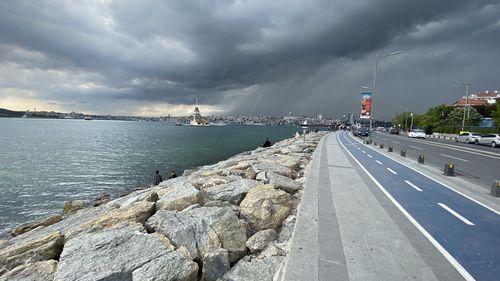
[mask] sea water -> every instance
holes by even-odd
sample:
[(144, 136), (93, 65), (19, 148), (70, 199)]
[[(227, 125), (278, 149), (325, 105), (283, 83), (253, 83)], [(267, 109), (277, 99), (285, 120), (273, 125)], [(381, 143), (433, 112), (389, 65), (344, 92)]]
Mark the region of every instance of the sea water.
[(175, 122), (58, 120), (38, 119), (0, 119), (0, 234), (4, 233), (14, 226), (61, 212), (65, 201), (73, 200), (91, 200), (103, 193), (107, 193), (116, 196), (137, 187), (145, 187), (150, 185), (155, 170), (159, 170), (165, 179), (173, 169), (179, 175), (185, 169), (218, 162), (241, 152), (254, 149), (262, 144), (267, 136), (273, 143), (292, 136), (300, 128), (289, 126), (254, 126), (236, 125), (204, 127), (175, 126)]

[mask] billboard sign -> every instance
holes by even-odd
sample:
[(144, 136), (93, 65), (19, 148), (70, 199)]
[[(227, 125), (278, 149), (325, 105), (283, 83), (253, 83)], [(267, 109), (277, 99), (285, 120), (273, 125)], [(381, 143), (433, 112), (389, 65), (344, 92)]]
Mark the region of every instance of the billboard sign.
[(372, 102), (372, 93), (362, 93), (361, 96), (361, 104), (362, 108), (361, 109), (361, 113), (360, 118), (363, 119), (367, 119), (371, 118)]

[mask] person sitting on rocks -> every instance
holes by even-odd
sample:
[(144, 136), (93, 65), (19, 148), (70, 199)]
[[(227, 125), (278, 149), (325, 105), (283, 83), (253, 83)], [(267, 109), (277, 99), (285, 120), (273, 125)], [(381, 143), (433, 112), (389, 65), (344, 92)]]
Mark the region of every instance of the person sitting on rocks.
[(156, 170), (153, 181), (153, 185), (155, 186), (162, 182), (163, 180), (158, 170)]
[(177, 175), (175, 171), (171, 171), (169, 178), (170, 179), (176, 178), (177, 176)]
[(270, 147), (272, 144), (268, 138), (265, 139), (267, 140), (263, 143), (262, 147)]

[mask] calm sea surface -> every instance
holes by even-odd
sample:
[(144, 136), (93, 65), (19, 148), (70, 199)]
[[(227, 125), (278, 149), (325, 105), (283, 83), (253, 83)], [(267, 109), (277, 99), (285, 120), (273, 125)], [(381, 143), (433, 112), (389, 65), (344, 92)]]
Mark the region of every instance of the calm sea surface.
[(256, 149), (268, 137), (273, 143), (291, 136), (299, 128), (287, 126), (247, 126), (231, 125), (219, 127), (179, 127), (170, 122), (87, 121), (79, 120), (11, 119), (0, 119), (0, 235), (16, 225), (61, 212), (65, 201), (80, 199), (93, 199), (104, 192), (116, 196), (135, 187), (144, 187), (150, 184), (154, 171), (158, 169), (165, 179), (172, 169), (181, 174), (184, 169), (217, 162), (244, 151)]

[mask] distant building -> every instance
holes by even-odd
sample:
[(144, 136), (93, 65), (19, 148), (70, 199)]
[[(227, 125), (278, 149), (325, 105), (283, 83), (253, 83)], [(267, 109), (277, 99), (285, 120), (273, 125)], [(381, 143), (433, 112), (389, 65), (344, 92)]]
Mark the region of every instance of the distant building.
[(468, 97), (462, 97), (452, 105), (455, 106), (473, 106), (471, 107), (478, 106), (495, 104), (496, 100), (500, 100), (500, 94), (498, 90), (492, 91), (487, 90), (487, 91), (477, 93), (469, 95)]

